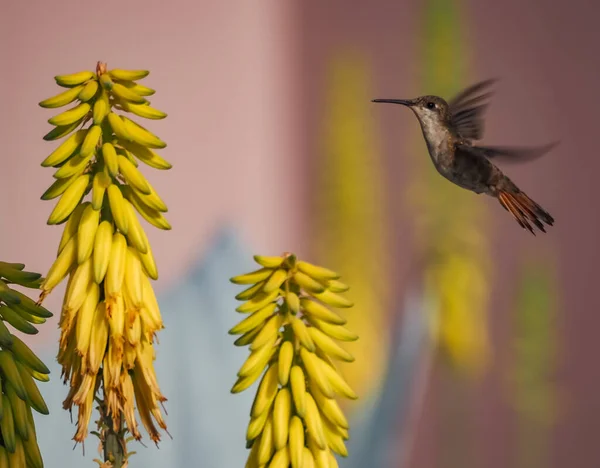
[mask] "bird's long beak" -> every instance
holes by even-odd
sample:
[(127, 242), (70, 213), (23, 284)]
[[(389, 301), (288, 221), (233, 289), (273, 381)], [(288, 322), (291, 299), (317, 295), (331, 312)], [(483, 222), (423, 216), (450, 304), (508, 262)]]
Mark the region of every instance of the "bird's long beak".
[(410, 107), (415, 104), (413, 100), (393, 99), (375, 99), (371, 101), (377, 103), (390, 103), (403, 105), (409, 107)]

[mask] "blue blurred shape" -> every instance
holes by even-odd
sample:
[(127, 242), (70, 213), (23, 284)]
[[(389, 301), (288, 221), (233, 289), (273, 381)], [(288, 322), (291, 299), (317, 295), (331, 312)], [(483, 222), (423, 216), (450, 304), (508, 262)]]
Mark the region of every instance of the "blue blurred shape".
[(247, 349), (233, 346), (234, 338), (226, 332), (242, 318), (233, 310), (239, 305), (234, 298), (241, 288), (229, 282), (229, 278), (256, 268), (249, 252), (242, 248), (234, 231), (229, 229), (223, 229), (203, 259), (198, 259), (195, 265), (183, 276), (177, 286), (158, 298), (167, 328), (161, 333), (158, 351), (159, 363), (156, 370), (160, 384), (168, 398), (168, 424), (174, 440), (163, 443), (160, 450), (142, 450), (134, 463), (143, 466), (170, 466), (243, 467), (246, 459), (245, 434), (254, 393), (252, 388), (238, 395), (232, 395), (229, 390), (235, 381), (237, 371), (247, 356)]
[(431, 311), (431, 305), (422, 293), (414, 290), (408, 294), (395, 329), (391, 329), (393, 334), (390, 347), (388, 366), (381, 392), (363, 405), (354, 415), (350, 422), (351, 430), (351, 437), (347, 444), (350, 454), (347, 460), (337, 460), (342, 468), (383, 468), (407, 466), (410, 449), (414, 437), (415, 421), (418, 417), (423, 388), (420, 384), (428, 377), (432, 343), (429, 334), (429, 325), (427, 321)]

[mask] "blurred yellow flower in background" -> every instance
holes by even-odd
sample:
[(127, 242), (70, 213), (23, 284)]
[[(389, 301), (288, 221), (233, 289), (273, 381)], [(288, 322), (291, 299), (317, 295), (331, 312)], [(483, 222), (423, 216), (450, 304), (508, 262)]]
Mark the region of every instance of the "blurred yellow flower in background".
[[(432, 321), (432, 332), (439, 349), (455, 368), (472, 375), (481, 374), (490, 358), (490, 348), (487, 327), (487, 313), (490, 276), (490, 257), (488, 245), (484, 235), (485, 218), (482, 198), (453, 185), (439, 175), (432, 164), (419, 130), (418, 140), (409, 152), (415, 156), (415, 169), (411, 184), (407, 191), (407, 201), (415, 220), (418, 257), (425, 265), (425, 280), (427, 293), (435, 298), (438, 308)], [(461, 29), (460, 12), (456, 0), (428, 0), (424, 7), (424, 79), (415, 94), (436, 94), (448, 99), (464, 85), (464, 78), (466, 50), (460, 36)]]
[(333, 57), (328, 65), (325, 104), (326, 114), (321, 149), (318, 153), (319, 175), (313, 195), (315, 217), (314, 230), (314, 247), (320, 262), (344, 273), (348, 283), (352, 285), (351, 298), (355, 305), (346, 315), (349, 328), (359, 331), (361, 339), (349, 346), (352, 353), (361, 357), (351, 366), (342, 367), (349, 384), (362, 396), (379, 387), (385, 365), (389, 336), (386, 332), (390, 303), (389, 262), (387, 251), (387, 226), (382, 158), (376, 145), (369, 110), (372, 95), (369, 79), (369, 65), (362, 56), (341, 54)]

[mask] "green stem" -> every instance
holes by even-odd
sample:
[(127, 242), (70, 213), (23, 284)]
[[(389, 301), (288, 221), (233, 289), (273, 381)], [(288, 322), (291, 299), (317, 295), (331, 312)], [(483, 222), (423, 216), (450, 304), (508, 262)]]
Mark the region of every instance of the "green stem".
[(104, 457), (104, 461), (112, 463), (112, 468), (122, 468), (126, 459), (126, 443), (124, 435), (123, 424), (122, 418), (119, 418), (118, 431), (114, 430), (112, 417), (107, 414), (106, 402), (104, 400), (100, 405), (100, 409), (103, 424), (102, 435)]

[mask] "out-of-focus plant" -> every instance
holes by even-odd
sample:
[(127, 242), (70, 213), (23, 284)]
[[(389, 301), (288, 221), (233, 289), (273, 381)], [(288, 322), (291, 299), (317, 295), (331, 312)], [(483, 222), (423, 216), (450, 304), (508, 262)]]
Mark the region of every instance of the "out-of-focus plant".
[(11, 333), (6, 324), (25, 334), (34, 335), (39, 332), (34, 325), (44, 324), (46, 319), (52, 317), (52, 313), (18, 290), (14, 289), (15, 285), (27, 288), (40, 289), (41, 274), (24, 270), (25, 264), (0, 262), (0, 422), (0, 467), (20, 467), (43, 468), (43, 460), (39, 449), (32, 410), (45, 415), (49, 413), (47, 406), (34, 380), (45, 382), (49, 380), (50, 370), (19, 337)]
[[(486, 318), (490, 276), (488, 244), (484, 236), (486, 221), (482, 211), (482, 199), (446, 181), (436, 173), (420, 135), (413, 151), (416, 170), (406, 195), (416, 220), (416, 235), (419, 251), (425, 265), (425, 283), (429, 294), (436, 298), (438, 304), (433, 331), (435, 339), (444, 355), (454, 367), (471, 375), (478, 375), (485, 367), (489, 358), (489, 343)], [(461, 13), (455, 0), (429, 0), (424, 3), (424, 78), (420, 85), (418, 94), (434, 94), (449, 97), (459, 90), (464, 82), (465, 59), (467, 51), (460, 36), (462, 28)]]
[(512, 317), (514, 344), (510, 375), (512, 402), (517, 412), (518, 422), (518, 466), (530, 468), (549, 466), (550, 430), (558, 415), (557, 392), (552, 380), (556, 365), (557, 351), (556, 315), (557, 294), (556, 269), (552, 262), (546, 261), (530, 261), (523, 265), (518, 284), (518, 292)]
[(235, 297), (244, 303), (236, 309), (240, 313), (251, 314), (230, 330), (230, 334), (241, 335), (234, 343), (238, 346), (249, 346), (250, 354), (238, 372), (238, 378), (231, 391), (237, 393), (247, 389), (262, 376), (251, 411), (251, 417), (247, 432), (247, 446), (251, 449), (246, 467), (253, 468), (268, 466), (274, 468), (334, 468), (338, 466), (333, 453), (348, 456), (344, 441), (349, 438), (349, 425), (336, 400), (336, 395), (355, 400), (357, 395), (348, 384), (334, 361), (353, 362), (355, 358), (340, 346), (336, 341), (354, 341), (359, 337), (344, 327), (347, 320), (330, 308), (350, 308), (354, 304), (340, 294), (348, 290), (348, 286), (339, 280), (340, 276), (331, 270), (299, 260), (292, 253), (278, 257), (254, 256), (261, 269), (232, 278), (234, 284), (251, 285)]
[(72, 107), (48, 119), (54, 127), (43, 139), (51, 141), (66, 137), (42, 163), (43, 167), (54, 167), (56, 180), (42, 196), (44, 200), (59, 198), (48, 220), (49, 225), (65, 224), (56, 259), (42, 284), (40, 302), (68, 275), (68, 281), (59, 322), (61, 330), (58, 359), (70, 389), (63, 408), (71, 410), (74, 405), (79, 408), (75, 441), (83, 442), (86, 437), (94, 403), (99, 402), (99, 436), (103, 445), (105, 461), (119, 467), (127, 460), (125, 432), (140, 440), (135, 408), (152, 441), (159, 442), (161, 435), (156, 426), (167, 429), (158, 404), (167, 399), (161, 394), (153, 367), (155, 333), (164, 327), (151, 282), (159, 277), (149, 241), (135, 211), (149, 223), (160, 229), (171, 229), (163, 214), (168, 208), (138, 167), (139, 161), (156, 169), (167, 170), (172, 166), (153, 150), (166, 147), (166, 143), (123, 113), (130, 113), (149, 119), (163, 119), (166, 114), (152, 107), (147, 97), (155, 94), (153, 90), (136, 82), (150, 73), (143, 70), (106, 69), (106, 64), (99, 62), (95, 72), (87, 71), (55, 77), (56, 83), (67, 90), (40, 103), (41, 107), (54, 109), (73, 103)]
[(313, 207), (314, 219), (311, 229), (314, 252), (319, 261), (345, 273), (348, 282), (353, 285), (353, 296), (356, 306), (346, 314), (350, 327), (361, 332), (361, 341), (352, 344), (352, 351), (366, 358), (350, 366), (343, 366), (348, 381), (362, 396), (379, 391), (386, 364), (390, 336), (386, 332), (391, 302), (389, 281), (391, 265), (387, 231), (388, 218), (386, 204), (384, 170), (370, 115), (372, 91), (368, 78), (369, 63), (359, 54), (341, 54), (332, 57), (327, 70), (326, 98), (324, 102), (325, 117), (317, 157), (319, 170), (315, 172)]

